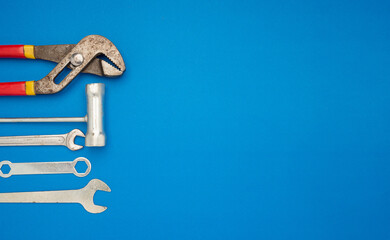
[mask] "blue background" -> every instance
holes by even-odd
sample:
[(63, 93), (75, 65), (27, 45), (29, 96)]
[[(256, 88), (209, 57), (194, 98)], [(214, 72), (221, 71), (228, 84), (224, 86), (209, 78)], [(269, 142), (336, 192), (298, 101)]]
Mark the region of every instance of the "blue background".
[[(83, 179), (72, 175), (18, 176), (0, 180), (0, 192), (45, 190), (78, 189), (94, 178), (103, 179), (112, 189), (112, 193), (97, 193), (95, 203), (108, 206), (108, 211), (97, 215), (89, 214), (79, 205), (0, 204), (0, 239), (67, 239), (72, 238), (105, 239), (390, 239), (390, 199), (390, 105), (390, 46), (390, 3), (386, 1), (352, 1), (342, 0), (320, 1), (65, 1), (45, 1), (37, 3), (26, 1), (3, 1), (0, 14), (1, 32), (0, 44), (31, 44), (38, 45), (76, 43), (88, 34), (100, 34), (112, 40), (123, 55), (128, 70), (121, 78), (107, 79), (85, 74), (77, 77), (68, 88), (56, 95), (31, 97), (0, 97), (0, 117), (82, 116), (86, 113), (85, 88), (86, 83), (101, 82), (106, 83), (106, 99), (105, 103), (107, 143), (105, 148), (86, 148), (74, 153), (63, 147), (4, 147), (0, 149), (1, 159), (15, 162), (38, 161), (69, 161), (83, 155), (92, 161), (92, 173)], [(50, 62), (14, 59), (1, 59), (1, 81), (40, 80), (56, 65)], [(0, 124), (1, 135), (51, 134), (65, 133), (74, 128), (87, 129), (83, 123), (63, 124)]]

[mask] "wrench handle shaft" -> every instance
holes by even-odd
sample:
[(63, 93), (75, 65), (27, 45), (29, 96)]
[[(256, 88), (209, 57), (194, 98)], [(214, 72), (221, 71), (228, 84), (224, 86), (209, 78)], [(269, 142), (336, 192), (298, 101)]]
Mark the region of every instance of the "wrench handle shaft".
[(34, 162), (30, 163), (12, 163), (11, 167), (12, 171), (12, 175), (23, 175), (44, 174), (57, 174), (74, 173), (75, 171), (73, 162), (42, 162), (44, 163), (37, 162)]
[(0, 137), (0, 146), (35, 146), (48, 145), (55, 146), (62, 145), (66, 145), (66, 140), (67, 136), (66, 134), (64, 135), (45, 135), (23, 136), (16, 136), (4, 137)]
[(31, 192), (27, 192), (5, 193), (0, 193), (0, 203), (80, 203), (80, 195), (79, 190), (66, 190), (64, 191), (53, 191)]
[(43, 118), (0, 118), (0, 123), (21, 123), (43, 122), (87, 122), (87, 116), (83, 117), (63, 117)]

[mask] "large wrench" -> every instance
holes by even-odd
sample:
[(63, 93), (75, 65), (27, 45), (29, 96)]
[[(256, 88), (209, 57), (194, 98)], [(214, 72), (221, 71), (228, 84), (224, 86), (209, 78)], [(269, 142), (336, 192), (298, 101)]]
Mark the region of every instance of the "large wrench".
[(84, 147), (74, 143), (74, 141), (77, 136), (81, 137), (85, 137), (84, 133), (78, 129), (75, 129), (70, 132), (66, 134), (58, 135), (43, 135), (21, 136), (12, 136), (0, 137), (0, 146), (35, 146), (48, 145), (55, 146), (62, 145), (67, 147), (73, 151), (82, 149)]
[(111, 192), (111, 190), (106, 183), (102, 181), (97, 179), (92, 179), (84, 188), (76, 190), (52, 191), (30, 192), (3, 193), (0, 193), (0, 203), (78, 203), (82, 205), (85, 209), (87, 211), (91, 213), (100, 213), (106, 210), (107, 207), (95, 205), (93, 199), (95, 192), (99, 190), (107, 192)]
[[(90, 173), (91, 169), (91, 164), (87, 158), (80, 157), (70, 162), (40, 162), (18, 163), (12, 163), (9, 161), (4, 161), (0, 162), (0, 177), (7, 178), (13, 175), (23, 175), (44, 174), (62, 174), (71, 173), (78, 177), (82, 177), (86, 176)], [(75, 167), (78, 162), (84, 162), (87, 166), (87, 170), (82, 173), (78, 172)], [(3, 165), (7, 165), (10, 167), (10, 171), (7, 173), (3, 173), (2, 168)]]

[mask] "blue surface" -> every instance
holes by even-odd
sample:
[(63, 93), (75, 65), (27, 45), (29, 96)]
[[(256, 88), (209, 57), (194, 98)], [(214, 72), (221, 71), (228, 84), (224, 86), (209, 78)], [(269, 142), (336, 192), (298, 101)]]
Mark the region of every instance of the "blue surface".
[[(78, 178), (71, 175), (55, 176), (18, 176), (0, 180), (0, 192), (69, 189), (76, 189), (84, 186), (90, 179), (99, 178), (112, 187), (112, 193), (97, 193), (95, 202), (110, 207), (102, 214), (94, 215), (86, 212), (78, 205), (0, 204), (0, 239), (68, 239), (74, 237), (82, 239), (390, 239), (390, 206), (390, 134), (390, 46), (390, 5), (388, 1), (222, 1), (78, 1), (55, 2), (46, 0), (33, 4), (29, 1), (3, 1), (1, 8), (1, 44), (33, 44), (37, 45), (75, 43), (88, 34), (99, 34), (111, 39), (121, 52), (127, 65), (127, 72), (119, 79), (105, 79), (90, 75), (79, 76), (67, 89), (53, 96), (0, 98), (0, 117), (46, 116), (83, 116), (86, 110), (84, 88), (87, 83), (106, 82), (106, 129), (108, 141), (105, 148), (86, 148), (75, 153), (61, 147), (0, 148), (1, 159), (15, 162), (34, 161), (69, 161), (80, 156), (89, 157), (94, 167), (87, 178)], [(47, 74), (55, 65), (44, 61), (0, 59), (1, 81), (38, 80)], [(85, 124), (0, 124), (1, 135), (65, 133), (74, 128), (86, 129)], [(21, 5), (32, 5), (30, 11), (23, 11)]]

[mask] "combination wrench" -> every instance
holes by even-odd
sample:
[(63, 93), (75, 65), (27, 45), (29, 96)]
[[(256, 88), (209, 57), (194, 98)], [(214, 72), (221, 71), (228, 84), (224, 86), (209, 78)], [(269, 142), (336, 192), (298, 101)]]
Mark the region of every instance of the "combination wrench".
[[(0, 177), (7, 178), (13, 175), (23, 175), (46, 174), (64, 174), (71, 173), (78, 177), (85, 177), (90, 173), (91, 169), (91, 164), (89, 160), (82, 157), (80, 157), (70, 162), (42, 162), (20, 163), (12, 163), (9, 161), (4, 161), (0, 162)], [(84, 162), (87, 166), (86, 172), (79, 173), (75, 167), (79, 162)], [(8, 165), (10, 169), (9, 173), (5, 173), (1, 170), (4, 165)]]
[(106, 210), (107, 207), (95, 205), (93, 199), (95, 193), (99, 190), (107, 192), (111, 192), (111, 190), (107, 184), (102, 181), (97, 179), (92, 179), (84, 188), (76, 190), (52, 191), (30, 192), (1, 193), (0, 194), (0, 203), (78, 203), (82, 205), (87, 212), (94, 213), (100, 213)]
[(81, 137), (85, 137), (84, 133), (80, 129), (75, 129), (70, 132), (66, 134), (56, 135), (42, 135), (20, 136), (10, 136), (0, 137), (0, 146), (40, 146), (44, 145), (57, 146), (65, 146), (69, 148), (69, 149), (73, 151), (82, 149), (84, 147), (74, 143), (74, 141), (77, 136)]

